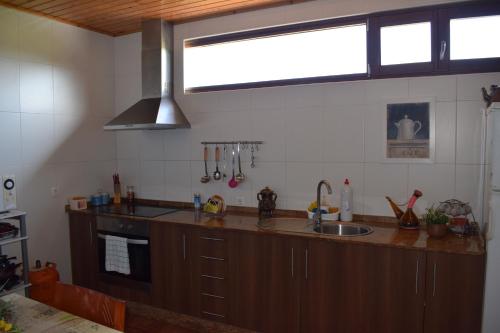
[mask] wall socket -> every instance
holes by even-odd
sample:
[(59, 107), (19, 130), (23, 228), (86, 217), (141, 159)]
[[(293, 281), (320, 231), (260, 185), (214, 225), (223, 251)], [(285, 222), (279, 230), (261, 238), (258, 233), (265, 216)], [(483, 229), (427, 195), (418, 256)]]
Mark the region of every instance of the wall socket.
[(244, 197), (240, 196), (236, 197), (236, 204), (239, 206), (243, 206), (245, 202)]
[(56, 187), (51, 187), (50, 190), (51, 195), (53, 198), (57, 196), (58, 192), (58, 188)]

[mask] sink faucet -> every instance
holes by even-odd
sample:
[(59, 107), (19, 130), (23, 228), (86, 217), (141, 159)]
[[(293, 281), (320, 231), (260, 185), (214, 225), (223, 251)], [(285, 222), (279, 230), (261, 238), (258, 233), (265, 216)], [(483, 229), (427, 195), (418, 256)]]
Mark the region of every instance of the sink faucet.
[(317, 188), (317, 209), (313, 219), (314, 222), (316, 227), (320, 227), (322, 223), (321, 206), (321, 191), (322, 185), (325, 185), (329, 194), (332, 194), (332, 189), (330, 183), (326, 180), (322, 180), (318, 183)]

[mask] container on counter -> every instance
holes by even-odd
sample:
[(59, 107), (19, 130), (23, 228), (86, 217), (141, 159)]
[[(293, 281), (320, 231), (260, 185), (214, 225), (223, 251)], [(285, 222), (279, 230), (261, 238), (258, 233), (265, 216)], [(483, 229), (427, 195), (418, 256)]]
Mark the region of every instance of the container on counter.
[(193, 203), (195, 210), (200, 210), (201, 208), (202, 203), (201, 202), (201, 194), (199, 193), (194, 193), (193, 199)]
[(135, 197), (134, 186), (127, 186), (127, 206), (129, 207), (133, 207), (135, 204)]
[(341, 200), (340, 217), (341, 221), (349, 222), (353, 220), (353, 194), (351, 186), (350, 188), (350, 183), (348, 179), (345, 179), (344, 185), (341, 191)]

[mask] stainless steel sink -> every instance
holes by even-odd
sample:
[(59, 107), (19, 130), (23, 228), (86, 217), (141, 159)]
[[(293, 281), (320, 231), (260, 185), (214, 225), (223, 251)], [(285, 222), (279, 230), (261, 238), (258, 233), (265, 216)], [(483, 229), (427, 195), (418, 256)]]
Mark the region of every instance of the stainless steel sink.
[(351, 223), (332, 223), (324, 222), (319, 226), (315, 226), (314, 231), (318, 233), (331, 235), (342, 236), (360, 236), (369, 234), (373, 232), (372, 228), (368, 226)]

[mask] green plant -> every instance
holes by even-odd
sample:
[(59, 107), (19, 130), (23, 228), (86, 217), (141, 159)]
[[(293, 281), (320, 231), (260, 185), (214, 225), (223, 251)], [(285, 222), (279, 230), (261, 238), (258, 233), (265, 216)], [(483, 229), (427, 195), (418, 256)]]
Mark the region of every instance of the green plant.
[(438, 210), (433, 206), (431, 207), (426, 209), (426, 214), (423, 215), (423, 219), (428, 225), (435, 224), (447, 224), (449, 220), (448, 216)]

